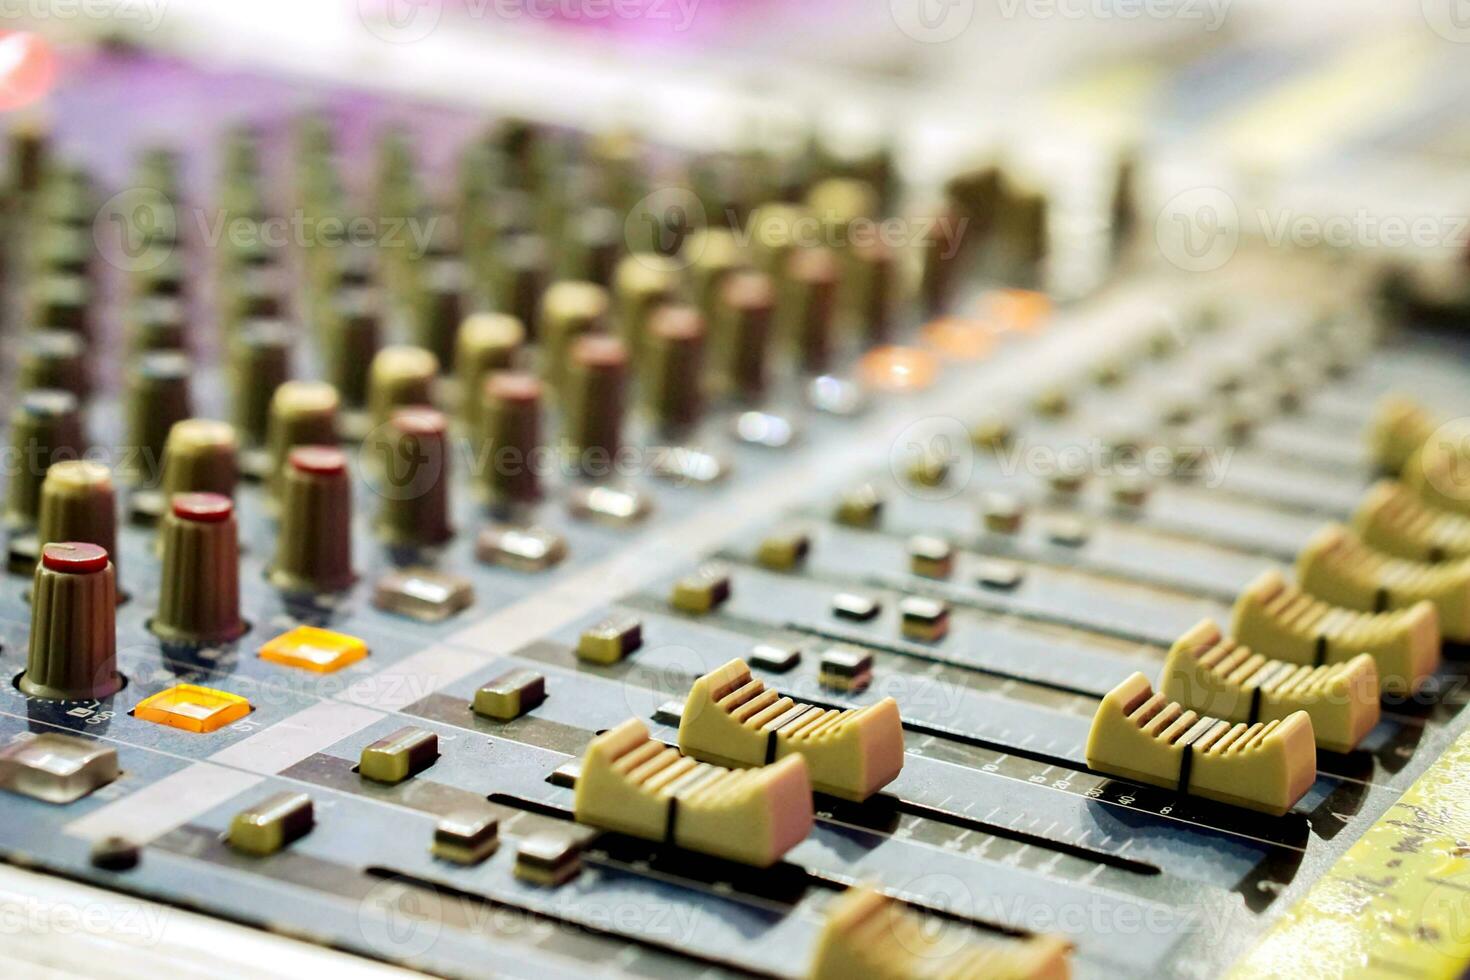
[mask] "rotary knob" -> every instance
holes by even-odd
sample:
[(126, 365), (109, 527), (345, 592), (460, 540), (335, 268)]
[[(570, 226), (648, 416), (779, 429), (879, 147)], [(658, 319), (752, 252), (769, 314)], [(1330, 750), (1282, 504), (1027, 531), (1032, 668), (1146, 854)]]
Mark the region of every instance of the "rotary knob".
[(109, 697), (123, 685), (116, 668), (116, 610), (117, 600), (115, 571), (105, 548), (90, 543), (62, 542), (45, 545), (34, 576), (30, 641), (27, 667), (17, 683), (23, 692), (34, 697), (57, 700), (88, 700)]
[(269, 574), (272, 582), (286, 592), (306, 594), (320, 594), (344, 591), (354, 580), (351, 559), (351, 491), (347, 457), (338, 448), (326, 446), (300, 446), (290, 452), (281, 494), (281, 511), (277, 553)]
[(54, 390), (40, 390), (27, 393), (13, 412), (10, 421), (12, 458), (25, 464), (12, 466), (5, 509), (5, 523), (17, 529), (32, 526), (38, 517), (44, 476), (52, 461), (63, 454), (78, 455), (85, 446), (76, 399), (68, 393)]
[(502, 513), (533, 504), (542, 497), (536, 455), (541, 442), (542, 383), (535, 377), (526, 373), (498, 372), (486, 379), (483, 388), (483, 399), (481, 436), (488, 463), (483, 469), (483, 484), (485, 495), (492, 508)]
[(174, 496), (160, 528), (162, 551), (162, 578), (158, 610), (150, 625), (154, 633), (167, 643), (204, 646), (228, 643), (243, 634), (246, 628), (240, 612), (238, 527), (230, 498), (214, 493), (187, 493)]
[(449, 450), (447, 435), (448, 423), (443, 413), (427, 408), (401, 409), (394, 414), (384, 435), (385, 450), (382, 471), (375, 480), (382, 501), (376, 524), (379, 537), (391, 547), (410, 548), (438, 546), (453, 536), (449, 518), (448, 478)]
[(181, 493), (204, 492), (233, 496), (238, 478), (237, 460), (238, 442), (233, 426), (224, 422), (193, 417), (174, 424), (166, 440), (163, 459), (162, 489), (166, 499)]
[(48, 469), (43, 483), (37, 535), (38, 543), (64, 542), (85, 543), (100, 547), (110, 555), (116, 554), (117, 523), (116, 518), (116, 494), (110, 470), (100, 463), (83, 460), (69, 460), (56, 463)]

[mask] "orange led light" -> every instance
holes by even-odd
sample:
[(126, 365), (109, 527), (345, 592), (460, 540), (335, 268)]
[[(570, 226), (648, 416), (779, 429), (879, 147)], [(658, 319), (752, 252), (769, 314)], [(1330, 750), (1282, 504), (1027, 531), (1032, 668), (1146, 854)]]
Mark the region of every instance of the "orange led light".
[(365, 658), (369, 649), (361, 639), (316, 627), (300, 626), (271, 640), (259, 649), (260, 658), (267, 661), (320, 673), (333, 672)]
[(863, 356), (859, 366), (860, 377), (870, 386), (878, 390), (899, 392), (922, 390), (932, 386), (938, 374), (938, 361), (932, 353), (912, 347), (894, 346), (881, 346), (868, 352)]
[(227, 692), (190, 684), (180, 684), (144, 699), (134, 708), (133, 715), (141, 720), (199, 733), (212, 732), (243, 717), (252, 710), (248, 699)]
[(1045, 294), (1033, 291), (1017, 289), (1004, 289), (986, 293), (981, 299), (979, 305), (980, 315), (990, 320), (995, 331), (1033, 333), (1045, 326), (1045, 322), (1052, 314), (1053, 304)]
[(921, 334), (924, 344), (946, 357), (957, 360), (978, 360), (988, 355), (995, 345), (995, 336), (988, 324), (982, 321), (951, 316), (947, 316), (931, 321), (922, 328)]

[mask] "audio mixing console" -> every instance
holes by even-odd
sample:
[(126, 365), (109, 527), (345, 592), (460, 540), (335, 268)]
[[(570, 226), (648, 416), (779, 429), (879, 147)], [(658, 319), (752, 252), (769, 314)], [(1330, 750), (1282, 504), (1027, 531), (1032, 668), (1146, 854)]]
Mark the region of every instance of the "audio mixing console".
[[(888, 154), (701, 152), (355, 90), (106, 49), (69, 60), (40, 122), (12, 125), (4, 217), (5, 567), (0, 603), (0, 852), (9, 863), (160, 914), (234, 923), (180, 972), (230, 976), (274, 969), (240, 934), (330, 948), (326, 969), (401, 968), (449, 976), (1015, 977), (1456, 975), (1470, 960), (1467, 672), (1456, 651), (1470, 639), (1470, 525), (1463, 339), (1406, 328), (1353, 259), (1245, 246), (1223, 269), (1196, 275), (1142, 255), (1127, 164), (1106, 210), (1107, 275), (1080, 299), (1048, 298), (1049, 199), (1001, 167), (956, 172), (933, 203), (905, 191)], [(65, 962), (40, 930), (35, 962)]]

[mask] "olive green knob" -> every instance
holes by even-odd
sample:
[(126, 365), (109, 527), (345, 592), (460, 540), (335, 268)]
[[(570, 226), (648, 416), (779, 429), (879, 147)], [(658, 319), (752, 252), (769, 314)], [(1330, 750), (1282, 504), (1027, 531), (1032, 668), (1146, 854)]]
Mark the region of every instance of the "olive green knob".
[(537, 454), (541, 445), (542, 383), (531, 374), (498, 371), (487, 378), (482, 386), (481, 433), (486, 463), (481, 472), (486, 499), (493, 507), (506, 508), (532, 504), (541, 497)]
[(375, 425), (384, 425), (397, 408), (431, 405), (434, 381), (439, 371), (439, 360), (429, 351), (419, 347), (403, 346), (392, 346), (381, 349), (373, 360), (370, 370), (368, 400), (370, 414)]
[(628, 360), (627, 348), (617, 337), (589, 335), (578, 338), (571, 348), (566, 382), (562, 400), (564, 436), (574, 466), (583, 476), (596, 477), (610, 474), (612, 462), (620, 449)]
[(466, 287), (466, 275), (463, 263), (456, 259), (436, 259), (428, 264), (418, 303), (415, 333), (417, 345), (433, 353), (444, 370), (452, 370), (456, 351), (456, 337), (464, 316), (464, 295)]
[(685, 434), (697, 423), (703, 407), (703, 373), (705, 338), (705, 319), (694, 306), (678, 304), (659, 307), (650, 319), (640, 374), (646, 409), (658, 430), (665, 435), (676, 436)]
[(134, 352), (182, 350), (186, 347), (187, 334), (185, 309), (183, 304), (176, 298), (151, 296), (140, 298), (129, 309), (127, 329), (130, 346)]
[[(752, 213), (750, 221), (751, 229), (752, 261), (758, 269), (778, 278), (784, 276), (790, 260), (810, 228), (814, 229), (813, 218), (807, 209), (798, 205), (777, 201), (761, 205)], [(816, 243), (806, 240), (808, 246)]]
[(240, 609), (238, 526), (230, 498), (214, 493), (186, 493), (173, 496), (160, 527), (162, 567), (158, 609), (150, 624), (153, 632), (168, 644), (210, 646), (231, 642), (243, 634), (246, 628)]
[(56, 272), (38, 276), (32, 284), (29, 297), (31, 322), (36, 327), (74, 332), (85, 339), (91, 336), (91, 314), (92, 290), (89, 281), (81, 276)]
[(529, 329), (539, 328), (538, 318), (551, 273), (547, 245), (538, 235), (520, 233), (512, 235), (496, 249), (496, 265), (493, 279), (497, 309), (515, 316)]
[(826, 247), (802, 248), (791, 256), (780, 300), (781, 332), (795, 348), (800, 369), (807, 374), (822, 374), (829, 369), (833, 355), (833, 327), (839, 278), (839, 264), (832, 251)]
[(860, 244), (851, 250), (842, 289), (849, 314), (858, 326), (858, 333), (865, 345), (874, 346), (890, 342), (893, 331), (894, 308), (898, 290), (898, 268), (895, 254), (890, 247), (879, 241)]
[(343, 591), (352, 584), (351, 490), (347, 456), (338, 448), (329, 446), (301, 446), (290, 451), (280, 498), (280, 521), (276, 554), (269, 572), (270, 581), (285, 592), (299, 594), (327, 594)]
[(99, 546), (110, 555), (117, 555), (116, 493), (110, 470), (100, 463), (83, 460), (68, 460), (55, 463), (47, 471), (43, 484), (37, 531), (38, 545), (56, 542), (80, 542)]
[(559, 387), (567, 372), (567, 360), (573, 343), (579, 337), (604, 331), (610, 303), (606, 289), (591, 282), (565, 281), (552, 284), (546, 291), (541, 304), (538, 333), (541, 352), (542, 377), (553, 387)]
[(324, 382), (312, 381), (287, 381), (277, 388), (270, 404), (266, 443), (269, 462), (269, 489), (273, 497), (279, 497), (281, 477), (290, 450), (300, 445), (334, 445), (337, 441), (337, 419), (340, 400), (334, 387)]
[(49, 466), (62, 459), (79, 457), (84, 445), (82, 427), (75, 397), (64, 391), (44, 389), (26, 393), (12, 413), (10, 424), (13, 465), (8, 483), (5, 520), (10, 526), (22, 528), (34, 525), (39, 515), (43, 481)]
[(854, 222), (876, 218), (880, 208), (879, 196), (872, 185), (866, 181), (849, 177), (833, 177), (814, 184), (807, 193), (806, 202), (808, 211), (827, 231), (829, 244), (847, 244)]
[(647, 332), (649, 319), (656, 308), (672, 301), (676, 298), (680, 282), (680, 265), (675, 259), (655, 253), (643, 252), (626, 256), (618, 265), (615, 276), (614, 285), (620, 334), (630, 351), (640, 351)]
[(682, 254), (690, 269), (692, 298), (694, 302), (707, 318), (712, 318), (719, 305), (720, 291), (730, 275), (745, 265), (736, 235), (726, 227), (700, 229), (692, 233), (684, 242)]
[(177, 422), (171, 429), (165, 442), (161, 487), (166, 499), (185, 493), (210, 493), (232, 497), (238, 480), (238, 440), (233, 426), (221, 421), (193, 418)]
[(469, 316), (460, 327), (455, 361), (461, 397), (461, 415), (467, 425), (473, 427), (479, 417), (481, 408), (480, 398), (485, 377), (492, 373), (511, 369), (525, 339), (525, 330), (520, 320), (508, 314), (498, 313), (480, 313)]
[(117, 596), (115, 572), (106, 550), (91, 543), (59, 542), (44, 545), (33, 579), (31, 627), (27, 665), (17, 684), (26, 695), (51, 700), (91, 700), (109, 697), (123, 685), (116, 668), (116, 618)]
[(240, 438), (247, 447), (263, 446), (266, 442), (271, 402), (277, 388), (289, 378), (292, 338), (283, 323), (267, 320), (253, 322), (242, 329), (231, 344), (230, 365), (233, 400), (233, 420)]
[(55, 389), (67, 391), (81, 401), (86, 399), (89, 388), (85, 359), (86, 345), (79, 335), (65, 331), (49, 330), (31, 331), (23, 340), (18, 379), (18, 390)]
[(770, 276), (760, 272), (736, 272), (729, 277), (720, 291), (719, 303), (713, 321), (712, 353), (713, 375), (718, 389), (745, 401), (759, 400), (766, 392), (768, 371), (767, 363), (776, 302), (776, 289)]
[(138, 357), (129, 375), (126, 410), (130, 443), (130, 458), (123, 461), (122, 476), (133, 484), (151, 486), (159, 477), (166, 439), (174, 424), (192, 416), (190, 380), (193, 369), (187, 356), (177, 352), (154, 352)]
[(450, 521), (448, 424), (444, 414), (429, 408), (407, 408), (393, 413), (383, 437), (381, 466), (371, 483), (381, 499), (375, 526), (379, 537), (391, 547), (410, 548), (438, 546), (454, 536)]
[(355, 410), (364, 407), (368, 401), (370, 368), (381, 346), (381, 327), (377, 302), (372, 291), (365, 288), (350, 288), (338, 292), (325, 319), (322, 338), (324, 379), (336, 388), (344, 405)]

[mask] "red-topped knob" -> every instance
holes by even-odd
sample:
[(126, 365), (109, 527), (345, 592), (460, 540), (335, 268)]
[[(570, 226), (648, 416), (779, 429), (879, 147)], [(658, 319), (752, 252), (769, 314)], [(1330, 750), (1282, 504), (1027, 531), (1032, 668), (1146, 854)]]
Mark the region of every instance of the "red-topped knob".
[(233, 513), (233, 503), (229, 498), (219, 494), (201, 492), (180, 494), (175, 496), (172, 501), (172, 513), (181, 520), (206, 523), (218, 523), (229, 519)]
[(292, 450), (289, 456), (289, 464), (291, 468), (303, 473), (322, 475), (336, 475), (346, 471), (348, 462), (345, 453), (336, 447), (324, 446), (301, 446)]
[(52, 571), (74, 574), (90, 574), (105, 570), (110, 560), (106, 549), (98, 545), (78, 542), (58, 542), (45, 545), (42, 552), (42, 561), (45, 568)]

